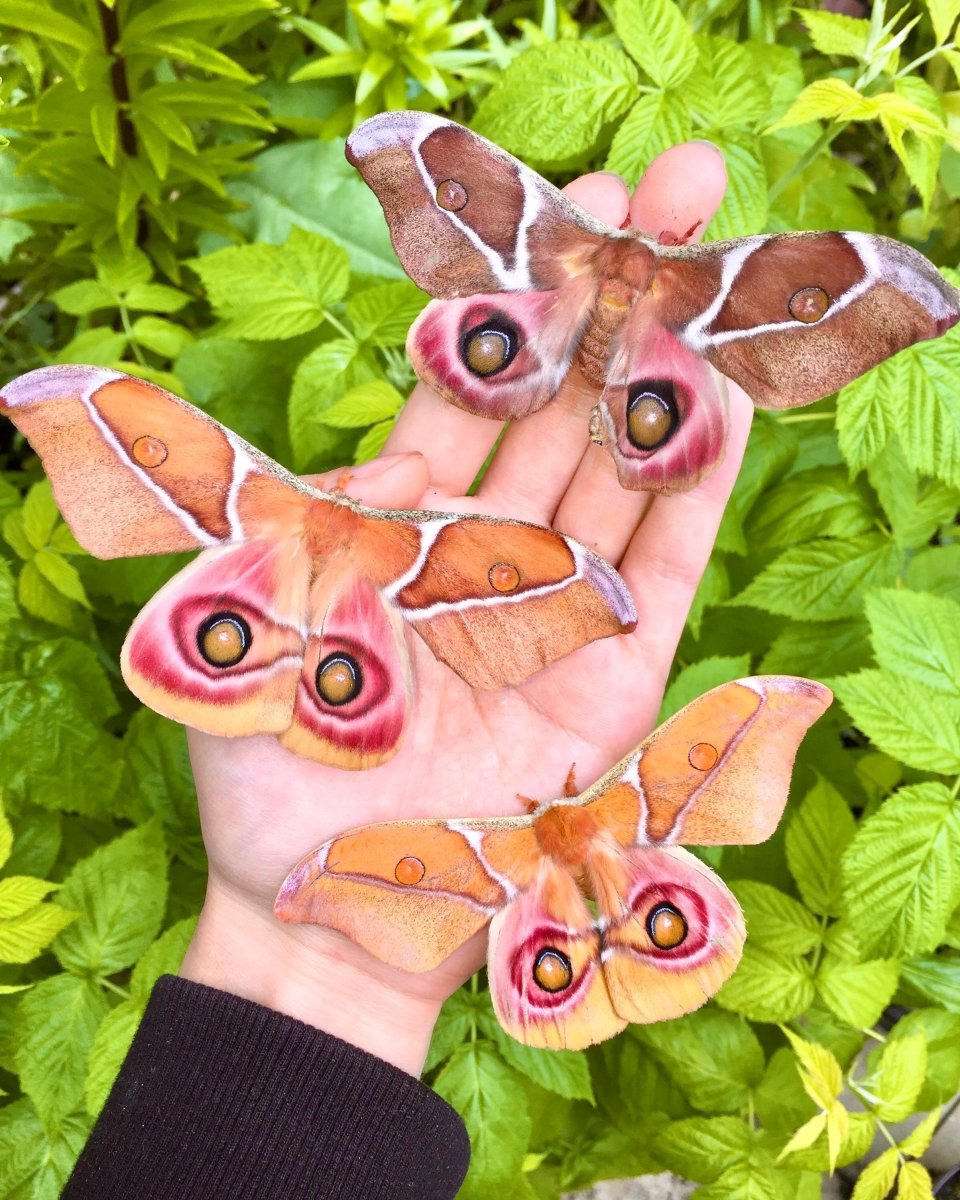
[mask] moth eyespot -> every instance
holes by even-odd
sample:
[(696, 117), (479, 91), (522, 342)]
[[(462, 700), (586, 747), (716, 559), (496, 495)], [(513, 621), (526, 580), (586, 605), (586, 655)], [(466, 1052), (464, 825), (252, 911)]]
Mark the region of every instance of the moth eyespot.
[(813, 323), (821, 319), (827, 311), (830, 305), (830, 297), (824, 289), (818, 286), (813, 286), (798, 290), (790, 299), (788, 303), (788, 310), (795, 319), (804, 323)]
[(702, 742), (694, 745), (689, 752), (688, 759), (691, 766), (700, 771), (707, 771), (713, 768), (718, 760), (719, 754), (716, 748), (708, 743)]
[(669, 440), (679, 426), (680, 415), (672, 384), (668, 381), (642, 381), (629, 388), (626, 419), (628, 440), (638, 449), (648, 451), (656, 449)]
[(334, 708), (347, 704), (359, 694), (363, 686), (363, 676), (359, 663), (351, 656), (341, 652), (330, 654), (320, 662), (316, 674), (316, 688), (321, 699)]
[(237, 614), (229, 612), (218, 612), (205, 619), (197, 631), (197, 645), (202, 658), (212, 666), (222, 668), (232, 667), (241, 661), (248, 651), (252, 642), (252, 633), (248, 622)]
[(425, 867), (421, 860), (412, 856), (406, 856), (398, 862), (395, 869), (395, 877), (399, 883), (410, 886), (418, 884), (423, 878), (425, 874)]
[(436, 191), (436, 201), (439, 207), (447, 211), (459, 211), (465, 207), (468, 197), (466, 190), (458, 181), (451, 179), (446, 179), (439, 184)]
[(673, 949), (680, 945), (687, 936), (687, 924), (681, 913), (673, 906), (665, 902), (656, 906), (648, 916), (646, 924), (649, 937), (656, 947), (662, 949)]
[(541, 989), (549, 993), (555, 993), (563, 990), (570, 986), (573, 976), (570, 960), (558, 950), (551, 948), (545, 948), (538, 953), (533, 969), (533, 976), (536, 983)]
[(520, 337), (518, 327), (512, 322), (500, 316), (489, 319), (462, 334), (460, 350), (462, 363), (475, 375), (484, 378), (492, 376), (505, 369), (512, 362), (520, 348)]
[(131, 448), (131, 453), (135, 461), (140, 465), (147, 468), (155, 468), (161, 465), (168, 457), (168, 448), (161, 440), (149, 435), (144, 435), (135, 440)]
[(491, 585), (498, 592), (505, 593), (514, 591), (520, 585), (520, 573), (514, 565), (509, 563), (500, 563), (493, 566), (488, 573), (488, 578)]

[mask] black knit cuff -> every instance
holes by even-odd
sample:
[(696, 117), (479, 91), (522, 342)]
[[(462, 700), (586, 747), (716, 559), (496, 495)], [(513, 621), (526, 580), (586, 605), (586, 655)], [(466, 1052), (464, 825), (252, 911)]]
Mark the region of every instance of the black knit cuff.
[(469, 1143), (460, 1117), (441, 1099), (406, 1072), (311, 1026), (230, 994), (170, 975), (156, 983), (142, 1022), (106, 1104), (63, 1194), (65, 1200), (163, 1200), (202, 1197), (206, 1200), (394, 1200), (397, 1196), (444, 1198), (455, 1196), (469, 1163)]

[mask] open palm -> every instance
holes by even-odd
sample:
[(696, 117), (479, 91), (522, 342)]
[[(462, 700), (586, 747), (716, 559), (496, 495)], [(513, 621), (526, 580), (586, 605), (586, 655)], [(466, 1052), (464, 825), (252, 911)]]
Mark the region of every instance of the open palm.
[[(587, 417), (597, 396), (573, 373), (556, 399), (535, 415), (507, 429), (476, 496), (464, 495), (496, 442), (500, 426), (448, 406), (422, 385), (415, 389), (380, 460), (356, 471), (347, 492), (373, 505), (481, 512), (547, 523), (585, 543), (618, 567), (635, 599), (639, 621), (634, 633), (592, 643), (514, 688), (492, 693), (474, 691), (412, 636), (416, 698), (398, 754), (373, 771), (346, 772), (295, 757), (269, 737), (226, 740), (192, 732), (191, 748), (210, 867), (207, 901), (183, 973), (291, 1013), (416, 1072), (440, 1003), (478, 965), (483, 946), (471, 944), (432, 973), (416, 976), (393, 971), (330, 930), (282, 925), (272, 917), (272, 901), (287, 871), (310, 849), (348, 827), (401, 818), (500, 814), (523, 811), (518, 794), (541, 801), (557, 797), (574, 762), (579, 787), (585, 787), (653, 729), (674, 654), (743, 453), (753, 405), (731, 385), (731, 428), (726, 456), (718, 471), (693, 491), (669, 498), (622, 491), (610, 456), (586, 442)], [(709, 145), (690, 144), (660, 156), (630, 199), (621, 181), (608, 175), (585, 176), (570, 188), (579, 202), (616, 228), (626, 220), (655, 235), (703, 229), (722, 197), (725, 175), (721, 158)]]

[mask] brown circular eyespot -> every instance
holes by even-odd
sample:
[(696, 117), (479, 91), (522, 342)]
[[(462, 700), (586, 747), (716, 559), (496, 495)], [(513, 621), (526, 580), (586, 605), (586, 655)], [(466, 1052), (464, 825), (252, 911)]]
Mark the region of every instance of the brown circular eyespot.
[(626, 420), (628, 440), (637, 448), (646, 451), (657, 449), (670, 439), (680, 424), (680, 415), (672, 384), (668, 381), (643, 381), (632, 386), (628, 393)]
[(461, 338), (460, 351), (461, 360), (471, 373), (482, 378), (493, 376), (506, 368), (512, 362), (520, 348), (520, 337), (518, 328), (514, 323), (500, 316), (495, 316), (464, 332)]
[(713, 768), (718, 760), (719, 756), (717, 749), (709, 743), (702, 742), (694, 745), (689, 751), (688, 760), (691, 766), (700, 771), (707, 771)]
[(649, 915), (646, 923), (648, 935), (655, 946), (661, 949), (672, 949), (680, 945), (687, 936), (687, 924), (681, 913), (673, 906), (665, 902), (656, 906)]
[(538, 953), (533, 969), (534, 980), (541, 989), (550, 993), (560, 992), (570, 986), (573, 976), (570, 960), (558, 950), (551, 948), (545, 948)]
[(821, 319), (828, 310), (830, 303), (830, 297), (824, 289), (818, 286), (812, 286), (798, 290), (790, 299), (788, 303), (788, 310), (795, 319), (804, 323), (813, 323)]
[(147, 468), (155, 468), (161, 465), (168, 458), (168, 448), (161, 440), (149, 435), (145, 435), (136, 439), (130, 449), (134, 460), (140, 465)]
[(514, 591), (520, 585), (520, 573), (514, 565), (509, 563), (499, 563), (490, 568), (488, 575), (488, 579), (492, 587), (498, 592), (505, 593)]
[(205, 619), (197, 631), (197, 645), (201, 655), (208, 664), (221, 668), (232, 667), (241, 661), (248, 651), (252, 640), (252, 633), (248, 622), (237, 614), (229, 612), (218, 612)]
[(405, 885), (414, 885), (419, 883), (425, 875), (425, 867), (421, 860), (412, 856), (406, 856), (398, 862), (395, 869), (395, 876), (398, 882)]
[(465, 207), (468, 197), (466, 190), (458, 181), (451, 179), (446, 179), (439, 184), (436, 191), (436, 200), (439, 207), (447, 211), (459, 211)]
[(359, 663), (352, 657), (340, 651), (327, 656), (318, 666), (316, 674), (316, 686), (319, 697), (333, 707), (343, 706), (355, 698), (363, 688), (363, 677)]

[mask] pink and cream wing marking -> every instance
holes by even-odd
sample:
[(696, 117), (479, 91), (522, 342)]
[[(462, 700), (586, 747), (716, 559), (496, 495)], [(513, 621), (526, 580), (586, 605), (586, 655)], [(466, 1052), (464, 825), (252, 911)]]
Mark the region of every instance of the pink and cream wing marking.
[(728, 428), (728, 406), (725, 381), (705, 360), (687, 348), (676, 336), (656, 319), (649, 300), (638, 300), (615, 339), (598, 408), (603, 443), (608, 446), (615, 460), (622, 487), (660, 492), (688, 490), (712, 471), (722, 459)]
[(328, 841), (299, 862), (283, 883), (273, 908), (280, 920), (318, 924), (339, 930), (388, 965), (413, 972), (433, 969), (490, 921), (491, 917), (528, 885), (536, 866), (536, 843), (528, 817), (475, 821), (401, 821), (363, 827)]
[(759, 406), (779, 408), (808, 403), (834, 391), (891, 355), (921, 340), (941, 335), (960, 319), (960, 295), (919, 252), (888, 238), (855, 232), (764, 235), (688, 248), (663, 248), (658, 276), (658, 315), (688, 346), (742, 386)]
[(41, 457), (60, 508), (81, 544), (99, 558), (164, 553), (245, 541), (257, 536), (283, 536), (296, 530), (308, 502), (309, 490), (260, 452), (192, 406), (150, 383), (104, 368), (57, 365), (28, 373), (5, 386), (0, 396), (0, 411), (14, 421)]
[(718, 876), (690, 853), (676, 846), (668, 849), (634, 848), (623, 852), (598, 844), (590, 854), (588, 872), (595, 882), (602, 940), (601, 959), (604, 977), (615, 1013), (627, 1023), (646, 1023), (678, 1017), (701, 1006), (731, 976), (740, 958), (746, 933), (739, 904)]
[(305, 615), (312, 562), (292, 538), (282, 542), (260, 541), (209, 550), (180, 572), (151, 599), (132, 624), (121, 653), (121, 669), (127, 685), (135, 695), (160, 714), (209, 732), (228, 736), (284, 732), (291, 722), (306, 640)]
[(367, 579), (350, 572), (332, 580), (322, 569), (312, 583), (308, 607), (310, 621), (291, 720), (279, 741), (298, 754), (350, 769), (369, 768), (387, 760), (398, 749), (412, 697), (412, 678), (400, 617)]
[(504, 908), (492, 921), (488, 954), (488, 972), (492, 1003), (503, 1028), (513, 1037), (527, 1045), (557, 1049), (579, 1049), (611, 1037), (625, 1027), (628, 1022), (614, 1011), (601, 967), (601, 935), (573, 877), (546, 857), (542, 859), (533, 885)]

